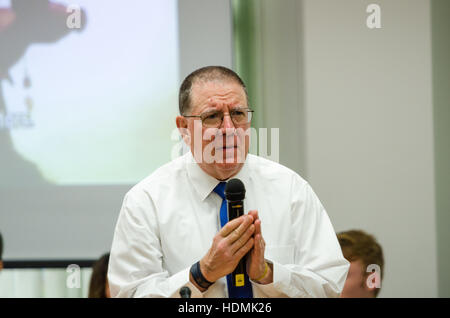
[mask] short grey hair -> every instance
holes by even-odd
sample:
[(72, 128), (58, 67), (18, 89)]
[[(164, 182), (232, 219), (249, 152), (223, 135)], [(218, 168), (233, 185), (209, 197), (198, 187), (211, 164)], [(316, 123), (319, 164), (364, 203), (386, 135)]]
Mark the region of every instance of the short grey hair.
[(181, 115), (186, 115), (191, 107), (191, 92), (193, 84), (198, 81), (202, 81), (207, 82), (211, 81), (222, 80), (233, 81), (239, 84), (243, 89), (245, 93), (248, 104), (248, 95), (246, 86), (242, 79), (232, 70), (222, 66), (207, 66), (196, 70), (188, 75), (181, 84), (179, 92), (179, 110)]

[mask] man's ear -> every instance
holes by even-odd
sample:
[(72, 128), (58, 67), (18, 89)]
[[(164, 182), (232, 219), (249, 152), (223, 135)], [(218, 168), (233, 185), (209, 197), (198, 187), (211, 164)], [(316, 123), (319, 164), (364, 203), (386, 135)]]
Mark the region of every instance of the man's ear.
[(3, 268), (3, 261), (0, 261), (0, 270), (4, 269)]
[(371, 292), (375, 292), (376, 288), (375, 286), (371, 287), (367, 286), (367, 283), (365, 287), (367, 291)]
[(368, 291), (372, 298), (376, 298), (376, 287), (367, 287), (366, 285), (366, 290)]
[(187, 128), (187, 119), (183, 116), (177, 116), (176, 119), (176, 125), (178, 129), (183, 128)]
[(375, 297), (376, 293), (376, 289), (381, 287), (381, 281), (380, 276), (378, 272), (372, 272), (372, 273), (367, 275), (366, 278), (365, 289)]
[(187, 120), (185, 117), (181, 116), (177, 116), (176, 119), (176, 125), (179, 131), (182, 138), (188, 147), (189, 145), (190, 147), (190, 133), (188, 129), (188, 125)]

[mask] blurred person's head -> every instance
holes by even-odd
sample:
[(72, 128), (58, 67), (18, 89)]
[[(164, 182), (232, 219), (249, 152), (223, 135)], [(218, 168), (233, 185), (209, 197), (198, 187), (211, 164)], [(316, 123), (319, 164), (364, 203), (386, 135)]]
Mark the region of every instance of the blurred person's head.
[[(342, 292), (341, 297), (346, 298), (370, 298), (377, 297), (381, 287), (381, 281), (383, 276), (384, 264), (384, 259), (382, 249), (380, 245), (373, 236), (368, 234), (361, 230), (351, 230), (338, 233), (337, 235), (344, 257), (350, 262), (350, 266), (345, 284)], [(374, 268), (376, 272), (371, 272)], [(380, 268), (378, 272), (376, 268)]]
[(108, 285), (107, 274), (110, 254), (107, 253), (102, 256), (93, 264), (88, 297), (91, 298), (110, 298), (109, 283)]

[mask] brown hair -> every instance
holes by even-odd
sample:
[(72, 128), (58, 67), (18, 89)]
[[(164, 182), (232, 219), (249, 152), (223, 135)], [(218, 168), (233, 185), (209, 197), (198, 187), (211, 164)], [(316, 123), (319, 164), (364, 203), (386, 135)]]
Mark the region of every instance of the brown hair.
[(180, 87), (179, 94), (179, 110), (181, 115), (186, 115), (191, 106), (190, 104), (191, 100), (191, 92), (192, 86), (195, 82), (200, 81), (204, 81), (227, 80), (234, 81), (241, 85), (244, 90), (248, 103), (248, 96), (246, 87), (244, 83), (240, 77), (232, 70), (222, 66), (207, 66), (196, 70), (187, 76), (182, 83)]
[[(381, 271), (380, 275), (380, 279), (383, 279), (384, 265), (384, 258), (381, 245), (376, 241), (375, 237), (361, 230), (352, 230), (338, 233), (337, 236), (339, 242), (344, 256), (349, 262), (360, 260), (363, 264), (363, 269), (367, 268), (371, 264), (375, 264), (379, 266)], [(380, 290), (379, 288), (375, 288), (375, 296), (377, 296)], [(366, 276), (369, 274), (364, 271), (362, 275)]]
[(107, 274), (109, 261), (109, 253), (106, 253), (99, 259), (93, 264), (93, 269), (90, 282), (88, 298), (107, 298), (106, 291)]

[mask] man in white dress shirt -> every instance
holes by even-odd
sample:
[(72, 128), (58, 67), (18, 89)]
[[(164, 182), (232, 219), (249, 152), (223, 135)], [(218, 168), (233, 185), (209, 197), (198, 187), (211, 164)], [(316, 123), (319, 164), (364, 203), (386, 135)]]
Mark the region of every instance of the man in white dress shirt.
[[(134, 187), (126, 194), (116, 227), (111, 252), (108, 276), (112, 297), (179, 297), (180, 289), (186, 286), (190, 288), (193, 297), (230, 297), (226, 276), (234, 270), (244, 256), (252, 297), (338, 297), (342, 291), (349, 265), (343, 256), (332, 225), (324, 208), (308, 183), (293, 171), (277, 163), (249, 154), (249, 137), (244, 133), (250, 126), (252, 111), (249, 107), (245, 85), (236, 73), (226, 68), (213, 66), (202, 68), (190, 74), (180, 86), (180, 115), (176, 119), (176, 125), (190, 149), (186, 154), (161, 167)], [(220, 217), (222, 198), (217, 191), (219, 183), (236, 177), (244, 183), (246, 190), (244, 206), (248, 213), (221, 226)]]

